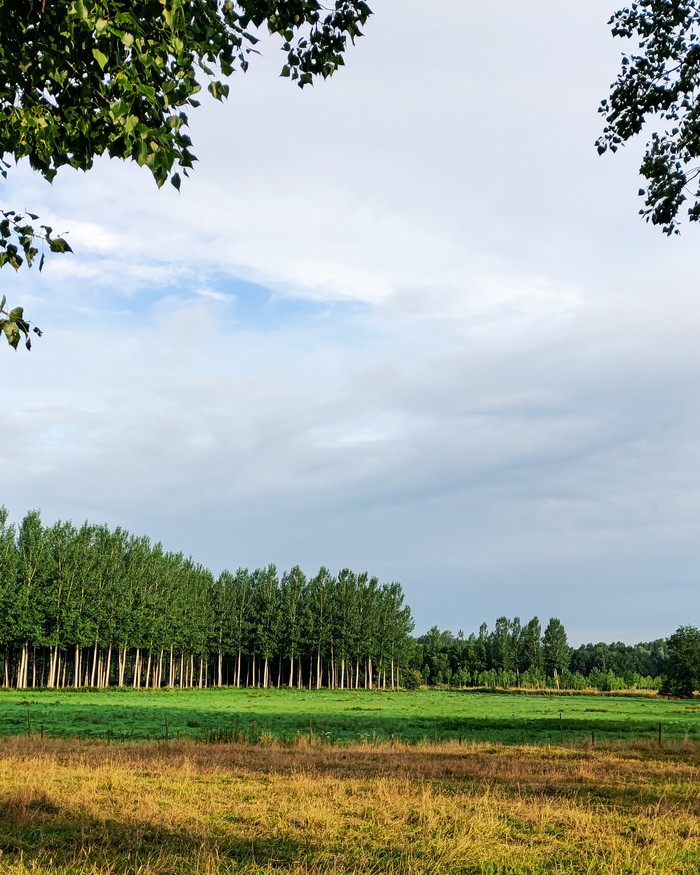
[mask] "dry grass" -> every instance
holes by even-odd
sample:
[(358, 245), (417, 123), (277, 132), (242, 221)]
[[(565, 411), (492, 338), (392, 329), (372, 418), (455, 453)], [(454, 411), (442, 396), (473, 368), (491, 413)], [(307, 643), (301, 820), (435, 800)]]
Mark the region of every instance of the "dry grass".
[(359, 746), (338, 748), (300, 744), (295, 747), (191, 744), (103, 746), (69, 742), (10, 739), (0, 742), (0, 872), (5, 873), (198, 873), (407, 873), (688, 873), (700, 871), (700, 747), (685, 742), (659, 750), (649, 746), (580, 748), (502, 747), (491, 745)]

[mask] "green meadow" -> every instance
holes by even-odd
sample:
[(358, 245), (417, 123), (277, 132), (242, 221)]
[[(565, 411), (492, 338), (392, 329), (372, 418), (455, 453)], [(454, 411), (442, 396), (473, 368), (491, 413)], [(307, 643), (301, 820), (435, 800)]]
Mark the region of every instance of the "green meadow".
[(530, 695), (471, 691), (313, 691), (282, 689), (220, 689), (197, 690), (0, 690), (0, 737), (42, 734), (49, 738), (105, 739), (110, 741), (180, 739), (217, 741), (274, 739), (289, 743), (301, 737), (331, 744), (396, 740), (406, 743), (464, 741), (534, 744), (583, 743), (593, 735), (595, 741), (618, 742), (658, 739), (659, 723), (664, 740), (700, 739), (700, 703), (651, 697), (607, 696)]

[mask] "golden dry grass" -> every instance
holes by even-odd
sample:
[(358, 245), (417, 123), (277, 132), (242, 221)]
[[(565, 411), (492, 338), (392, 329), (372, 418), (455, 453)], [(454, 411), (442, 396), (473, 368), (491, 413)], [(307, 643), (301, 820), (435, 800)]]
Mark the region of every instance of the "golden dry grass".
[(164, 873), (363, 873), (636, 873), (697, 873), (700, 869), (700, 747), (687, 743), (656, 750), (651, 746), (582, 748), (501, 747), (493, 745), (359, 746), (338, 748), (300, 744), (290, 749), (277, 746), (171, 744), (112, 746), (10, 739), (0, 742), (0, 873)]

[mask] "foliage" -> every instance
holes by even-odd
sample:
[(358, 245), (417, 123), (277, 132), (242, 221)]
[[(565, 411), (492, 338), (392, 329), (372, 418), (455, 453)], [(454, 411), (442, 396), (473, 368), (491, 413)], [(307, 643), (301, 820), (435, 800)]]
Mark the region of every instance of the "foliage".
[(652, 132), (641, 167), (641, 173), (648, 181), (647, 187), (639, 192), (645, 199), (645, 208), (639, 212), (648, 221), (661, 226), (665, 234), (678, 233), (678, 214), (685, 201), (691, 199), (687, 212), (691, 222), (700, 220), (700, 166), (693, 164), (700, 156), (700, 8), (695, 0), (641, 0), (615, 13), (609, 21), (614, 36), (638, 40), (639, 53), (623, 54), (621, 70), (608, 98), (602, 101), (599, 111), (605, 116), (606, 126), (596, 145), (600, 154), (608, 150), (614, 151), (643, 130), (649, 117), (656, 117), (666, 130)]
[[(335, 578), (324, 568), (309, 582), (297, 565), (280, 578), (274, 565), (254, 570), (223, 571), (218, 579), (187, 556), (165, 552), (160, 545), (122, 530), (86, 524), (79, 529), (63, 521), (44, 528), (36, 511), (26, 515), (17, 532), (7, 524), (7, 511), (1, 508), (0, 523), (0, 682), (20, 688), (81, 686), (186, 687), (230, 684), (237, 686), (324, 685), (345, 688), (398, 686), (408, 660), (413, 622), (399, 583), (380, 585), (378, 579), (344, 569)], [(317, 614), (319, 586), (323, 589), (323, 610)], [(326, 625), (319, 635), (319, 618)]]
[(570, 652), (564, 627), (559, 618), (551, 618), (544, 632), (542, 641), (543, 663), (546, 675), (555, 679), (569, 668)]
[(187, 108), (199, 105), (195, 96), (201, 89), (201, 78), (208, 80), (208, 91), (220, 101), (230, 89), (222, 80), (238, 69), (245, 71), (257, 39), (248, 29), (263, 26), (283, 39), (287, 62), (282, 72), (303, 87), (316, 76), (330, 77), (342, 63), (347, 38), (355, 39), (371, 12), (363, 0), (339, 0), (325, 16), (319, 0), (165, 0), (131, 2), (77, 0), (71, 3), (22, 2), (0, 5), (0, 153), (28, 159), (32, 167), (50, 180), (62, 164), (85, 170), (103, 153), (148, 166), (159, 186), (168, 179), (178, 188), (180, 181), (174, 165), (187, 172), (195, 159), (187, 133)]
[[(263, 27), (281, 39), (286, 61), (281, 73), (304, 88), (318, 76), (328, 78), (342, 65), (348, 38), (354, 42), (371, 13), (364, 0), (336, 0), (333, 8), (326, 11), (319, 0), (140, 0), (130, 3), (112, 0), (47, 3), (39, 0), (0, 3), (0, 160), (0, 173), (5, 179), (10, 165), (4, 158), (28, 159), (31, 167), (51, 182), (62, 165), (88, 171), (98, 155), (130, 159), (149, 169), (159, 187), (168, 179), (178, 189), (195, 160), (187, 130), (189, 109), (200, 105), (196, 97), (205, 81), (210, 94), (219, 101), (228, 95), (230, 86), (223, 81), (237, 70), (245, 71), (258, 39), (250, 30)], [(30, 265), (38, 253), (36, 241), (42, 238), (51, 252), (69, 252), (71, 247), (48, 226), (34, 227), (37, 216), (6, 211), (0, 226), (0, 265)], [(13, 309), (2, 327), (10, 344), (15, 347), (25, 324)]]
[(547, 672), (544, 668), (545, 639), (537, 616), (522, 626), (518, 617), (511, 620), (501, 616), (492, 631), (483, 623), (477, 634), (472, 633), (467, 637), (460, 631), (456, 636), (435, 626), (417, 639), (410, 661), (412, 669), (419, 672), (422, 682), (435, 686), (543, 689), (557, 687), (575, 690), (593, 689), (603, 691), (624, 689), (657, 690), (666, 658), (666, 642), (663, 638), (653, 642), (627, 646), (620, 642), (612, 644), (586, 644), (573, 651), (566, 642), (566, 632), (559, 620), (550, 620), (545, 633), (547, 640)]
[(691, 698), (694, 692), (700, 689), (700, 630), (692, 626), (680, 626), (667, 642), (668, 654), (664, 681), (661, 690), (664, 694), (686, 698)]

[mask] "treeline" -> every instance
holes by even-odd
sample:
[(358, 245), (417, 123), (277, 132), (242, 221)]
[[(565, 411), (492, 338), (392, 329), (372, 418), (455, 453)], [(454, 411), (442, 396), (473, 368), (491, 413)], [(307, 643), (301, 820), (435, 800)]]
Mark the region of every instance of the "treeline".
[(203, 687), (215, 685), (356, 688), (397, 688), (402, 682), (413, 648), (413, 620), (399, 583), (380, 585), (377, 578), (345, 569), (333, 576), (325, 567), (308, 580), (298, 566), (279, 576), (273, 564), (264, 569), (225, 571), (216, 579), (209, 570), (180, 553), (174, 553), (122, 529), (86, 524), (79, 528), (66, 521), (45, 528), (37, 512), (29, 512), (18, 527), (9, 524), (6, 508), (0, 508), (0, 683), (16, 687)]
[(409, 683), (466, 687), (593, 689), (604, 691), (620, 689), (660, 689), (667, 666), (668, 651), (666, 639), (634, 645), (600, 643), (583, 645), (575, 650), (569, 646), (565, 628), (559, 619), (552, 617), (543, 631), (537, 616), (522, 625), (519, 618), (499, 617), (492, 631), (483, 623), (478, 632), (465, 637), (463, 633), (454, 634), (434, 627), (416, 640), (416, 647), (410, 664), (411, 672)]

